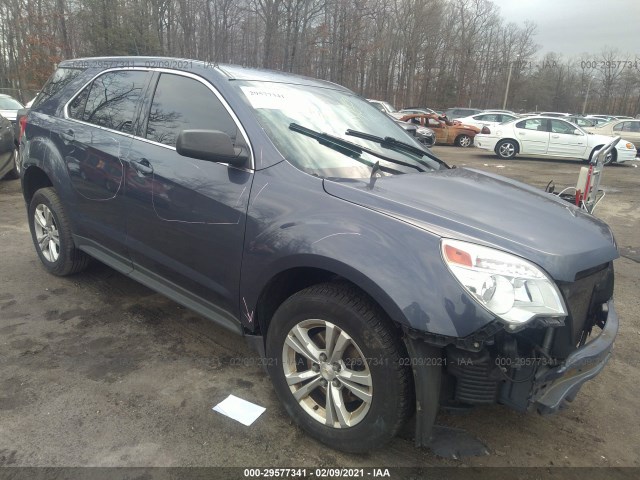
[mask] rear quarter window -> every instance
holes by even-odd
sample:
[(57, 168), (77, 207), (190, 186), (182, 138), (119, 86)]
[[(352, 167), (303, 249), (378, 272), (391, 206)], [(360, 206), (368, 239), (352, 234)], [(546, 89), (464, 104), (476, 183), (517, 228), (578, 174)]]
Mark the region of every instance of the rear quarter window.
[(49, 100), (61, 92), (85, 70), (82, 69), (74, 68), (60, 67), (54, 72), (46, 83), (41, 91), (37, 96), (32, 105), (31, 108), (35, 108)]

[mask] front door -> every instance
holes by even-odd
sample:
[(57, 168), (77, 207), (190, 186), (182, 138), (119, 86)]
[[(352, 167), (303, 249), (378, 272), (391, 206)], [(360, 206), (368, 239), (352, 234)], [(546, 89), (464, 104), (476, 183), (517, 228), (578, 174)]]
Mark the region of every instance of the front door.
[(583, 157), (587, 148), (587, 136), (573, 125), (563, 120), (555, 119), (550, 120), (551, 128), (548, 152), (549, 155), (562, 156), (577, 158)]
[(426, 120), (426, 126), (434, 131), (436, 138), (436, 144), (445, 144), (448, 142), (447, 133), (447, 129), (444, 123), (437, 120), (437, 119), (426, 117), (423, 118)]
[(179, 131), (186, 129), (209, 129), (226, 132), (238, 144), (248, 146), (237, 124), (211, 86), (198, 78), (187, 74), (160, 73), (146, 117), (128, 157), (126, 195), (129, 206), (127, 220), (128, 243), (135, 270), (176, 291), (189, 295), (195, 294), (201, 300), (219, 308), (218, 314), (226, 318), (237, 317), (240, 274), (247, 208), (253, 173), (251, 169), (236, 168), (225, 164), (184, 157), (176, 152), (175, 145)]

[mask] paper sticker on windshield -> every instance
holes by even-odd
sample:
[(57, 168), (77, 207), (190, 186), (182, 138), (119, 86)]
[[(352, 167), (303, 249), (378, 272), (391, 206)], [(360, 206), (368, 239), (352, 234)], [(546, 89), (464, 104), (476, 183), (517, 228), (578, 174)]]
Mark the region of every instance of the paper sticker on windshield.
[(270, 109), (276, 109), (281, 110), (285, 108), (292, 100), (290, 91), (284, 89), (268, 88), (259, 88), (242, 86), (241, 89), (253, 107), (257, 109), (261, 108)]

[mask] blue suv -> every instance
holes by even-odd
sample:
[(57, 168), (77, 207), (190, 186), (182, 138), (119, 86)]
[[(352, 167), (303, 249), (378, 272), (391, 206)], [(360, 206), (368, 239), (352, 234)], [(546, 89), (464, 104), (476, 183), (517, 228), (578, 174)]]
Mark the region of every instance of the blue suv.
[(603, 222), (552, 195), (507, 178), (470, 169), (449, 167), (363, 98), (336, 84), (287, 74), (188, 60), (148, 57), (116, 57), (63, 61), (37, 98), (25, 121), (20, 146), (22, 184), (34, 246), (46, 270), (58, 276), (80, 272), (93, 257), (247, 339), (263, 361), (286, 411), (306, 431), (329, 446), (346, 451), (364, 451), (384, 445), (414, 416), (417, 446), (429, 444), (438, 407), (504, 404), (522, 411), (554, 412), (573, 399), (582, 385), (597, 375), (610, 357), (618, 323), (613, 301), (613, 260), (619, 256), (611, 230)]

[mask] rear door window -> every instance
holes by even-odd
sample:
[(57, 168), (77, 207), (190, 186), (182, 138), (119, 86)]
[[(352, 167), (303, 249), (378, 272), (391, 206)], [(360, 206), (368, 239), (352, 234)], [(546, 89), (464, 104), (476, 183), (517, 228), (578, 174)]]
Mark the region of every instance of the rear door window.
[(483, 114), (485, 115), (480, 115), (476, 117), (478, 119), (482, 121), (496, 122), (499, 121), (499, 115), (495, 114)]
[(234, 121), (224, 106), (212, 91), (201, 82), (191, 78), (179, 75), (162, 73), (157, 84), (149, 114), (146, 132), (146, 138), (156, 142), (175, 147), (177, 137), (181, 130), (192, 129), (218, 130), (228, 134), (234, 142), (237, 136), (237, 127)]
[(526, 119), (516, 124), (516, 127), (521, 129), (541, 131), (546, 131), (543, 119)]
[(69, 116), (92, 124), (126, 133), (133, 133), (132, 127), (135, 114), (148, 75), (147, 71), (117, 71), (106, 73), (98, 77), (77, 96), (70, 103), (68, 109)]

